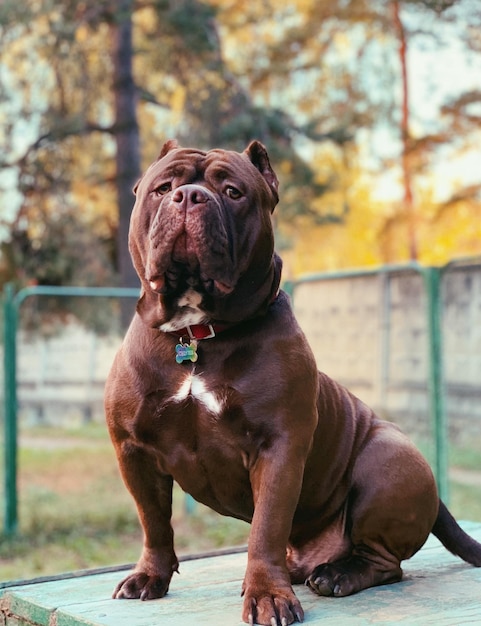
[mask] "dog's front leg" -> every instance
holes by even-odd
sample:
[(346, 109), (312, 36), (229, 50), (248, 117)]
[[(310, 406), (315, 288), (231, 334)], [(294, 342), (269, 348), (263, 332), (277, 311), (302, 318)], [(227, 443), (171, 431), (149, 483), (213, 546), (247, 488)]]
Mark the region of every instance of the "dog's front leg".
[(255, 506), (248, 548), (248, 563), (243, 586), (243, 620), (250, 624), (254, 623), (271, 625), (278, 624), (282, 626), (303, 620), (303, 610), (292, 588), (286, 565), (286, 548), (301, 487), (304, 467), (304, 455), (298, 450), (293, 450), (288, 441), (284, 446), (278, 442), (261, 452), (253, 465), (250, 474)]
[(153, 457), (141, 446), (124, 442), (117, 448), (119, 463), (124, 480), (136, 503), (139, 517), (144, 533), (144, 542), (141, 556), (133, 572), (118, 584), (113, 594), (113, 598), (139, 598), (143, 600), (163, 597), (167, 593), (172, 575), (179, 568), (173, 545), (173, 530), (171, 525), (173, 480), (171, 476), (160, 474)]

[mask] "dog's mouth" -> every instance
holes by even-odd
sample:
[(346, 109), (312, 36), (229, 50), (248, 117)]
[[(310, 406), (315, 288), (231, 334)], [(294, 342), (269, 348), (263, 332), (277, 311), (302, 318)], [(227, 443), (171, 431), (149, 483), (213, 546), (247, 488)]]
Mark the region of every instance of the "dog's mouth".
[(197, 272), (196, 275), (190, 274), (183, 274), (180, 268), (176, 268), (176, 272), (172, 269), (165, 274), (152, 275), (148, 279), (149, 285), (152, 291), (160, 295), (165, 295), (171, 292), (181, 293), (190, 288), (194, 289), (200, 293), (205, 293), (211, 296), (226, 296), (230, 294), (234, 291), (234, 287), (220, 280), (209, 278), (203, 278)]
[(153, 277), (149, 279), (149, 285), (153, 292), (160, 294), (164, 293), (165, 287), (165, 278), (162, 274), (158, 276), (153, 276)]
[(189, 259), (188, 248), (187, 235), (184, 230), (177, 238), (174, 243), (172, 254), (172, 259), (175, 263), (186, 264), (192, 264), (192, 258)]
[(146, 279), (152, 291), (160, 295), (171, 295), (179, 298), (187, 289), (195, 289), (198, 293), (207, 295), (214, 298), (227, 296), (235, 290), (235, 279), (231, 280), (227, 275), (223, 259), (219, 260), (219, 252), (215, 242), (211, 245), (207, 245), (205, 238), (197, 233), (192, 233), (184, 224), (172, 238), (170, 244), (163, 247), (158, 244), (158, 240), (152, 240), (150, 260), (147, 266)]
[(145, 276), (153, 292), (164, 295), (170, 292), (177, 292), (182, 291), (183, 287), (191, 287), (199, 283), (199, 262), (196, 256), (189, 247), (188, 237), (186, 231), (182, 230), (175, 239), (171, 245), (170, 252), (166, 255), (164, 265), (165, 271), (160, 270), (157, 263), (153, 262), (150, 266), (150, 272)]

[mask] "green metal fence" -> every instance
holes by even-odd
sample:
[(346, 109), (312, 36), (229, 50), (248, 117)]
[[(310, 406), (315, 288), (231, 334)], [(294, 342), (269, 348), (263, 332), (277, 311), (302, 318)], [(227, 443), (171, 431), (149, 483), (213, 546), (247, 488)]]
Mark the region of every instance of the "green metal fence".
[[(434, 471), (442, 500), (448, 501), (448, 438), (444, 391), (442, 335), (441, 318), (442, 312), (441, 284), (443, 273), (451, 266), (439, 267), (424, 267), (414, 264), (387, 266), (378, 269), (362, 271), (353, 271), (319, 274), (283, 286), (295, 297), (296, 285), (310, 281), (321, 281), (360, 276), (380, 275), (412, 270), (422, 276), (427, 305), (426, 310), (428, 334), (429, 368), (428, 376), (429, 402), (434, 443)], [(110, 288), (49, 287), (38, 286), (26, 288), (16, 293), (12, 285), (6, 285), (4, 292), (4, 394), (5, 420), (5, 506), (4, 531), (7, 536), (16, 533), (18, 522), (17, 499), (17, 329), (21, 305), (28, 297), (41, 295), (48, 296), (134, 298), (138, 297), (138, 289)]]
[(432, 424), (434, 443), (434, 471), (440, 495), (445, 502), (449, 500), (448, 481), (448, 440), (444, 394), (442, 336), (441, 325), (442, 307), (440, 286), (443, 273), (450, 266), (438, 267), (425, 267), (415, 263), (399, 265), (389, 265), (374, 269), (352, 271), (352, 270), (314, 274), (292, 282), (288, 286), (288, 290), (295, 302), (296, 285), (303, 284), (307, 282), (328, 281), (343, 278), (350, 278), (388, 274), (410, 271), (417, 272), (422, 276), (427, 299), (427, 316), (429, 363), (429, 378), (428, 382), (430, 411)]
[(27, 298), (34, 296), (79, 297), (138, 298), (139, 289), (121, 288), (65, 287), (32, 286), (22, 289), (16, 294), (12, 284), (7, 284), (4, 289), (4, 457), (5, 493), (4, 532), (7, 537), (17, 533), (18, 523), (17, 453), (18, 446), (17, 399), (17, 333), (20, 310), (22, 305)]

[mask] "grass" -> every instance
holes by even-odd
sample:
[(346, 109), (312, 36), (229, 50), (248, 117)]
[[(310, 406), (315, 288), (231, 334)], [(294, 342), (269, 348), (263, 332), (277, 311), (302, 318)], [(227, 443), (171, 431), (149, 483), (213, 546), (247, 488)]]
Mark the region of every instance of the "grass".
[(470, 448), (465, 447), (452, 447), (449, 452), (450, 465), (460, 467), (467, 470), (481, 472), (481, 441), (474, 441), (474, 446)]
[(475, 486), (462, 484), (462, 483), (450, 481), (450, 498), (449, 507), (456, 519), (461, 520), (481, 521), (481, 484)]
[[(122, 483), (112, 446), (104, 427), (94, 426), (73, 431), (41, 428), (24, 433), (19, 452), (19, 507), (20, 529), (18, 537), (0, 542), (0, 580), (27, 578), (80, 569), (133, 562), (138, 558), (141, 549), (142, 537), (133, 500)], [(196, 506), (194, 514), (185, 515), (185, 495), (177, 487), (174, 492), (174, 526), (176, 530), (176, 547), (178, 554), (199, 552), (247, 542), (248, 525), (237, 520), (222, 517), (200, 505)]]
[[(92, 425), (74, 430), (47, 428), (29, 429), (21, 433), (21, 444), (19, 452), (19, 506), (20, 530), (17, 538), (0, 541), (0, 581), (27, 578), (80, 569), (135, 562), (140, 552), (142, 537), (133, 502), (121, 480), (112, 446), (103, 425)], [(174, 516), (173, 523), (176, 533), (176, 549), (179, 554), (199, 552), (246, 543), (249, 526), (237, 520), (223, 517), (198, 504), (193, 515), (185, 513), (185, 496), (177, 487), (174, 492)], [(469, 485), (452, 481), (450, 508), (457, 518), (481, 521), (481, 484)], [(450, 453), (451, 464), (472, 471), (481, 471), (481, 456), (478, 449), (455, 449)]]

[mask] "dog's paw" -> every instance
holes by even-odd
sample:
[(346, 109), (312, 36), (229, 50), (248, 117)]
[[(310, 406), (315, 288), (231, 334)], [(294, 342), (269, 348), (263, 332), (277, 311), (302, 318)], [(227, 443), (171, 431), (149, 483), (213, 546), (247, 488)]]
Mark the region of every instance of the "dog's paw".
[(119, 583), (115, 589), (112, 597), (115, 599), (132, 599), (149, 600), (164, 597), (169, 589), (170, 580), (160, 576), (151, 575), (141, 572), (133, 572)]
[(325, 563), (316, 567), (305, 583), (312, 591), (321, 596), (328, 596), (343, 597), (373, 586), (392, 583), (401, 580), (402, 574), (400, 567), (382, 568), (377, 567), (375, 563), (361, 557), (354, 556), (329, 563)]
[(351, 587), (348, 581), (349, 579), (345, 570), (340, 570), (334, 565), (327, 563), (316, 567), (312, 573), (304, 583), (315, 593), (321, 596), (341, 596), (348, 595), (353, 592), (349, 590), (345, 587)]
[(263, 593), (251, 593), (248, 589), (244, 593), (243, 616), (242, 614), (243, 621), (252, 626), (256, 624), (271, 626), (288, 626), (296, 621), (302, 622), (304, 618), (304, 613), (300, 603), (292, 590), (289, 591), (283, 590), (279, 592)]

